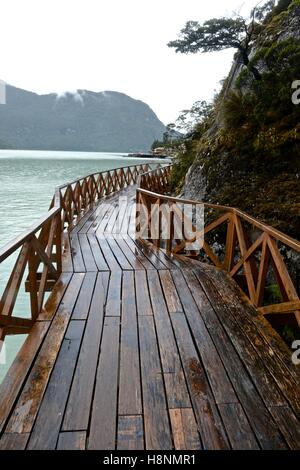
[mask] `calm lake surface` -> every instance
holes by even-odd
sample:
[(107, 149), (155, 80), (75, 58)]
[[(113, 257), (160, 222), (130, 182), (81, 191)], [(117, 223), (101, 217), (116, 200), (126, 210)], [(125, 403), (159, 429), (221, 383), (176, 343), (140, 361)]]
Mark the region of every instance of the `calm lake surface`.
[[(85, 175), (110, 169), (153, 161), (126, 157), (127, 154), (70, 152), (0, 150), (0, 248), (32, 225), (39, 217), (47, 212), (56, 186), (57, 186)], [(26, 337), (25, 335), (6, 337), (4, 350), (0, 356), (0, 383)], [(13, 265), (14, 260), (11, 256), (10, 259), (0, 265), (0, 290), (1, 294)], [(15, 312), (21, 316), (28, 316), (29, 309), (27, 296), (23, 295), (24, 287), (21, 288)]]

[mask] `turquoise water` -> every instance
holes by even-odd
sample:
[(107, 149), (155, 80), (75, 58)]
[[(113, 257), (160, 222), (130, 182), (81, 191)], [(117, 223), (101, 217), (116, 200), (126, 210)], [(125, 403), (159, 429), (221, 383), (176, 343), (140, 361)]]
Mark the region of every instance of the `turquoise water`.
[[(126, 154), (71, 152), (30, 151), (0, 150), (0, 247), (2, 247), (33, 224), (39, 217), (47, 212), (56, 186), (73, 180), (84, 175), (124, 166), (132, 165), (152, 161), (126, 157)], [(7, 370), (25, 339), (24, 335), (5, 337), (5, 347), (0, 357), (0, 383)], [(9, 260), (0, 265), (0, 292), (2, 293), (5, 283), (13, 266), (14, 258), (10, 256)], [(28, 300), (22, 289), (17, 303), (15, 313), (21, 316), (28, 316), (29, 312)]]

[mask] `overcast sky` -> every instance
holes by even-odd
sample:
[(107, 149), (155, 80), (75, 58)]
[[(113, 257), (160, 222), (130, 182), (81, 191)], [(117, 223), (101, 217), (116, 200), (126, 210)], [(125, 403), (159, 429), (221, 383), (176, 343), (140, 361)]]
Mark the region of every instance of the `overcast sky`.
[(209, 18), (229, 15), (239, 8), (246, 16), (258, 0), (1, 0), (0, 7), (1, 22), (0, 33), (1, 56), (0, 78), (9, 84), (40, 93), (61, 92), (68, 90), (85, 89), (96, 91), (112, 90), (123, 92), (137, 99), (145, 101), (165, 124), (174, 121), (182, 109), (188, 108), (198, 99), (211, 99), (220, 82), (228, 73), (233, 57), (233, 50), (209, 54), (182, 55), (167, 47), (166, 43), (175, 38), (188, 19), (202, 21)]

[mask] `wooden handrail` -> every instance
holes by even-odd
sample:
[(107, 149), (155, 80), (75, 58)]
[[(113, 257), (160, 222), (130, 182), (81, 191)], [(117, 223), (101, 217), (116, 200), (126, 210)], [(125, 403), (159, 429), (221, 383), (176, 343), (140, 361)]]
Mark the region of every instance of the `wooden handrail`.
[[(139, 175), (148, 171), (151, 167), (147, 164), (133, 165), (91, 174), (60, 186), (56, 188), (48, 213), (43, 216), (34, 224), (30, 228), (0, 249), (0, 264), (18, 251), (17, 258), (0, 300), (0, 351), (6, 334), (23, 333), (30, 329), (41, 311), (43, 310), (45, 293), (52, 289), (62, 270), (63, 233), (71, 230), (85, 214), (98, 200), (137, 182)], [(30, 296), (30, 318), (21, 318), (14, 316), (15, 305), (20, 288), (23, 283)]]
[[(111, 170), (105, 170), (101, 173), (97, 172), (89, 174), (86, 175), (78, 178), (70, 182), (65, 183), (56, 187), (56, 190), (60, 190), (65, 188), (70, 185), (72, 185), (87, 178), (99, 175), (100, 174), (104, 174), (108, 172), (113, 172), (121, 170), (125, 170), (129, 168), (148, 167), (149, 169), (150, 165), (146, 163), (146, 164), (133, 165), (129, 166), (123, 166), (115, 168)], [(155, 164), (155, 166), (160, 166), (160, 164)], [(148, 174), (148, 171), (143, 172)]]
[[(300, 301), (296, 287), (288, 271), (287, 263), (280, 251), (277, 243), (281, 243), (288, 248), (300, 254), (300, 242), (259, 220), (236, 208), (187, 199), (169, 196), (169, 180), (171, 172), (171, 167), (165, 167), (146, 172), (139, 177), (137, 192), (137, 237), (148, 238), (155, 246), (166, 250), (167, 254), (183, 254), (194, 257), (203, 256), (217, 267), (226, 270), (233, 279), (241, 286), (251, 302), (263, 315), (294, 312), (297, 322), (300, 327)], [(273, 277), (279, 289), (282, 301), (272, 305), (266, 305), (265, 287), (272, 269)], [(218, 254), (210, 244), (215, 241), (209, 239), (217, 230), (223, 238), (224, 251), (223, 257)], [(208, 215), (200, 229), (195, 225), (194, 220), (197, 215), (197, 209)]]
[(43, 216), (34, 224), (30, 228), (10, 242), (9, 242), (0, 249), (0, 263), (4, 261), (7, 258), (27, 241), (44, 226), (44, 224), (52, 220), (52, 218), (56, 216), (60, 211), (60, 207), (55, 207), (50, 209), (47, 214)]
[(205, 208), (223, 211), (225, 211), (229, 213), (233, 213), (248, 222), (252, 225), (265, 232), (277, 239), (294, 250), (300, 253), (300, 243), (299, 241), (268, 225), (258, 220), (244, 212), (234, 207), (220, 205), (216, 204), (212, 204), (201, 201), (182, 198), (174, 197), (166, 195), (143, 189), (141, 187), (137, 187), (137, 192), (153, 198), (154, 200), (159, 196), (161, 200), (168, 202), (172, 202), (177, 203), (195, 205), (203, 205)]

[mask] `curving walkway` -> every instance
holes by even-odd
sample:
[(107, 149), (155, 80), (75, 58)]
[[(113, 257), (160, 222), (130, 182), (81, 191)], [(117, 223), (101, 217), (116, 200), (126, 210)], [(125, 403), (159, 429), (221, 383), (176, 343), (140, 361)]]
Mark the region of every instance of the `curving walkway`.
[[(67, 248), (63, 256), (63, 272), (24, 345), (0, 388), (1, 403), (0, 416), (0, 449), (209, 449), (300, 449), (300, 399), (299, 394), (300, 372), (291, 362), (291, 353), (265, 319), (247, 302), (236, 285), (223, 271), (180, 256), (169, 256), (149, 243), (135, 239), (135, 188), (131, 187), (103, 200), (84, 216), (65, 241)], [(119, 204), (119, 196), (128, 198), (129, 205)]]

